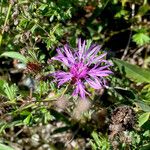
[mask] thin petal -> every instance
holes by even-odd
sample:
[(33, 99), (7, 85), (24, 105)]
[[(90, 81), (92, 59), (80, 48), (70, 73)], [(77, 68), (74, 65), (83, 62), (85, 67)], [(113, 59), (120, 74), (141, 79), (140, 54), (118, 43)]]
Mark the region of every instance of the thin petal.
[(85, 39), (82, 44), (81, 39), (79, 39), (78, 42), (78, 56), (79, 54), (78, 58), (79, 56), (79, 61), (80, 61), (85, 58), (82, 57), (84, 57), (85, 47), (85, 42), (86, 44)]
[(80, 94), (81, 98), (85, 99), (86, 96), (84, 95), (88, 94), (89, 94), (89, 93), (85, 91), (85, 87), (81, 81), (79, 81), (76, 83), (76, 87), (73, 93), (73, 95), (77, 95)]
[(85, 56), (87, 60), (92, 60), (97, 54), (100, 50), (101, 47), (98, 45), (94, 45), (96, 46), (92, 48), (88, 48), (90, 49), (90, 51), (88, 50)]
[(56, 60), (64, 64), (69, 67), (70, 67), (70, 64), (69, 64), (67, 59), (64, 57), (64, 58), (57, 56), (56, 56), (52, 58), (52, 60)]
[(61, 62), (65, 64), (66, 66), (70, 67), (70, 63), (68, 61), (67, 57), (64, 57), (66, 56), (62, 53), (62, 49), (58, 48), (56, 50), (58, 54), (58, 55), (52, 58), (52, 60), (56, 60)]
[(89, 85), (95, 89), (101, 89), (102, 87), (102, 86), (99, 79), (97, 78), (93, 78), (93, 80), (89, 78), (87, 79), (86, 80)]
[(58, 86), (60, 86), (65, 83), (69, 81), (70, 79), (71, 81), (72, 75), (73, 74), (61, 71), (59, 71), (54, 73), (53, 74), (53, 75), (58, 83)]
[(94, 54), (91, 58), (90, 56), (90, 60), (88, 64), (88, 65), (93, 64), (99, 63), (102, 59), (104, 57), (108, 54), (106, 53), (104, 53), (99, 56), (95, 56)]
[(75, 63), (75, 59), (73, 55), (73, 54), (69, 48), (69, 46), (67, 45), (64, 46), (64, 51), (69, 61), (69, 62), (74, 63)]
[(86, 55), (92, 51), (92, 49), (93, 49), (98, 45), (96, 44), (91, 44), (89, 48), (87, 50), (85, 54), (86, 54)]
[(101, 77), (104, 76), (109, 76), (107, 75), (112, 74), (112, 71), (108, 70), (101, 70), (101, 66), (100, 68), (94, 68), (89, 71), (88, 74), (89, 75), (92, 77), (97, 76)]
[(98, 67), (98, 70), (103, 70), (108, 68), (112, 65), (104, 65), (106, 66)]

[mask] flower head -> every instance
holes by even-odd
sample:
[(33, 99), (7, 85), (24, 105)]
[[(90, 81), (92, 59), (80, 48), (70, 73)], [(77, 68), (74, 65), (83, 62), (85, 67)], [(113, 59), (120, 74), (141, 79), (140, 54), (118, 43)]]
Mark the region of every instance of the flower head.
[(67, 66), (68, 70), (67, 72), (63, 71), (58, 71), (54, 73), (53, 74), (53, 75), (58, 83), (58, 87), (69, 81), (73, 84), (75, 88), (73, 94), (74, 95), (78, 95), (78, 94), (82, 97), (80, 98), (85, 98), (86, 94), (90, 94), (86, 91), (85, 83), (88, 83), (92, 88), (96, 89), (100, 89), (106, 86), (106, 81), (105, 77), (112, 73), (109, 69), (109, 68), (112, 64), (105, 59), (104, 59), (107, 54), (108, 53), (104, 53), (98, 56), (98, 52), (99, 52), (101, 47), (98, 45), (94, 44), (87, 48), (86, 41), (81, 42), (81, 38), (78, 41), (78, 46), (77, 50), (73, 49), (71, 49), (66, 43), (63, 48), (59, 48), (58, 47), (57, 52), (59, 54), (51, 59), (56, 60), (63, 63), (63, 64)]

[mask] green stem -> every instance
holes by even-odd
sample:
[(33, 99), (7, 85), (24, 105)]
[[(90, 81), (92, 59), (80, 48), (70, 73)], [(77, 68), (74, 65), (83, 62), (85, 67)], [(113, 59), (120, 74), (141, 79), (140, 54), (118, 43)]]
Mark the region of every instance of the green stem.
[[(12, 4), (9, 4), (9, 6), (5, 20), (4, 25), (4, 27), (6, 26), (10, 13), (12, 6)], [(4, 33), (4, 29), (3, 27), (2, 35)]]
[[(3, 6), (3, 0), (1, 2), (0, 14), (1, 13), (2, 14)], [(1, 17), (0, 19), (2, 19), (2, 16)]]
[(70, 84), (71, 83), (69, 83), (61, 94), (61, 97), (64, 96), (64, 95), (68, 89), (68, 88)]
[(0, 47), (2, 42), (2, 37), (5, 30), (5, 27), (7, 24), (8, 19), (11, 11), (12, 5), (10, 2), (7, 13), (4, 24), (2, 32), (0, 36)]

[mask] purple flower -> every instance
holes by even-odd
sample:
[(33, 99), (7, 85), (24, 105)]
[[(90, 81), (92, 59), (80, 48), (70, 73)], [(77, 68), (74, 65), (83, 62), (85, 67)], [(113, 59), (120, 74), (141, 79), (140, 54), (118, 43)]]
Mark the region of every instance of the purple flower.
[(78, 40), (78, 49), (76, 50), (71, 49), (66, 43), (63, 48), (59, 48), (58, 47), (57, 52), (59, 54), (51, 59), (56, 60), (63, 63), (63, 64), (67, 66), (68, 70), (67, 72), (63, 71), (58, 71), (54, 73), (53, 74), (53, 75), (58, 83), (58, 86), (60, 86), (67, 82), (71, 81), (71, 84), (74, 85), (75, 89), (74, 90), (73, 95), (78, 95), (78, 94), (84, 99), (86, 95), (86, 94), (90, 94), (86, 91), (86, 88), (85, 83), (88, 83), (92, 88), (96, 89), (100, 89), (106, 86), (106, 81), (105, 77), (112, 73), (109, 69), (109, 67), (113, 65), (112, 64), (106, 60), (104, 59), (107, 54), (108, 53), (104, 53), (98, 56), (98, 52), (99, 52), (101, 47), (99, 45), (93, 44), (88, 48), (87, 49), (86, 41), (81, 42), (81, 39)]

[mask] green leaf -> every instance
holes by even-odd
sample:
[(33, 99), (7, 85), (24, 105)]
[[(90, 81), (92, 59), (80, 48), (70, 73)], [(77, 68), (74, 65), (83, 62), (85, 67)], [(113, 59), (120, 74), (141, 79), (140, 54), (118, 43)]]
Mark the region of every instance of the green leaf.
[(27, 19), (21, 19), (20, 24), (19, 22), (19, 26), (25, 29), (27, 26), (29, 22), (29, 20)]
[(26, 110), (22, 110), (24, 111), (20, 112), (21, 117), (22, 116), (26, 116), (31, 114), (32, 113)]
[(120, 71), (126, 75), (124, 76), (126, 76), (131, 79), (131, 80), (135, 82), (144, 83), (144, 82), (146, 83), (150, 83), (150, 71), (147, 70), (139, 67), (135, 65), (130, 64), (122, 60), (117, 59), (113, 59), (114, 63), (118, 66)]
[(120, 11), (116, 13), (115, 18), (120, 18), (124, 16), (126, 16), (130, 13), (126, 10), (122, 10), (124, 9), (120, 10)]
[(150, 6), (147, 4), (140, 6), (139, 11), (138, 9), (138, 14), (142, 16), (146, 14), (150, 9)]
[(16, 150), (12, 148), (11, 147), (0, 143), (0, 150)]
[(142, 110), (146, 112), (150, 112), (150, 106), (149, 106), (143, 102), (136, 102), (136, 103)]
[(0, 93), (3, 89), (3, 87), (6, 82), (5, 80), (1, 80), (0, 78)]
[(23, 121), (27, 126), (30, 122), (32, 116), (31, 112)]
[(20, 53), (11, 51), (12, 52), (4, 52), (4, 53), (0, 55), (2, 58), (2, 56), (9, 57), (15, 59), (17, 59), (24, 63), (27, 63), (27, 58), (21, 54)]
[(92, 136), (97, 145), (97, 146), (101, 146), (100, 138), (99, 138), (97, 133), (96, 132), (92, 132)]
[(38, 8), (43, 11), (44, 10), (49, 6), (47, 4), (43, 4)]
[(147, 113), (143, 113), (139, 118), (139, 126), (141, 126), (146, 122), (147, 122), (150, 116), (150, 112), (145, 112)]
[(137, 33), (135, 34), (134, 34), (132, 38), (135, 43), (140, 46), (141, 46), (150, 42), (150, 38), (147, 34), (146, 36), (146, 33)]
[(125, 5), (128, 1), (129, 0), (127, 0), (123, 0), (121, 1), (123, 8)]
[(61, 113), (60, 113), (53, 109), (50, 110), (52, 111), (50, 111), (52, 116), (54, 116), (57, 120), (61, 120), (61, 121), (65, 122), (65, 123), (70, 125), (70, 122), (67, 116), (66, 116)]
[(139, 150), (150, 150), (150, 144), (146, 144), (142, 146)]
[(91, 141), (93, 140), (90, 140), (90, 144), (92, 148), (92, 150), (97, 150), (97, 148), (96, 144)]
[(10, 86), (8, 83), (4, 83), (3, 87), (4, 91), (8, 98), (9, 99), (11, 100), (9, 101), (15, 102), (17, 95), (18, 87), (14, 84)]
[(0, 45), (1, 47), (2, 39), (2, 35), (0, 33)]
[(36, 28), (39, 26), (35, 24), (34, 26), (33, 24), (33, 26), (30, 30), (32, 34), (33, 34), (36, 29)]

